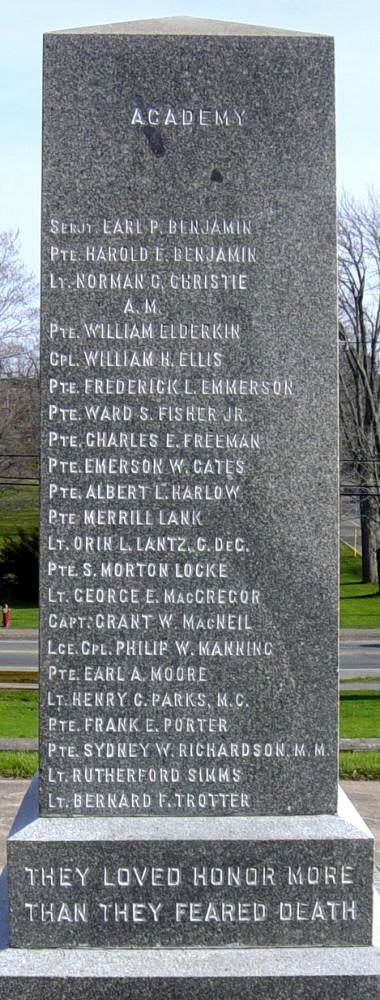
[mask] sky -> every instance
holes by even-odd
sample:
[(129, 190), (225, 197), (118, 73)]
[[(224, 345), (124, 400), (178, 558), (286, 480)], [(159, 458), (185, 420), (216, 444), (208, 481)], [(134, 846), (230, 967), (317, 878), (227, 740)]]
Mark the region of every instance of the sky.
[(24, 263), (39, 276), (40, 208), (40, 166), (42, 33), (52, 30), (136, 19), (182, 15), (235, 21), (331, 35), (336, 39), (337, 142), (338, 191), (344, 190), (358, 198), (365, 198), (368, 188), (379, 189), (380, 149), (379, 108), (380, 104), (380, 0), (243, 0), (177, 0), (139, 0), (138, 5), (127, 0), (0, 0), (0, 229), (19, 229)]

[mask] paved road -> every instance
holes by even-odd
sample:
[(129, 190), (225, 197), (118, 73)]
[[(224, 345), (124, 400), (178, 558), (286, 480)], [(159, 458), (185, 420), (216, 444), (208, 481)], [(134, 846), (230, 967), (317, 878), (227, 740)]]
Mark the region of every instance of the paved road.
[[(364, 634), (362, 639), (341, 639), (341, 678), (348, 678), (362, 674), (380, 679), (380, 634), (376, 639), (369, 638)], [(14, 639), (10, 637), (0, 643), (0, 671), (20, 669), (27, 671), (34, 671), (38, 669), (38, 641), (31, 639)]]
[(31, 671), (38, 669), (38, 641), (35, 639), (20, 639), (6, 638), (0, 644), (0, 670), (13, 670), (17, 669)]
[(373, 640), (364, 635), (362, 640), (357, 639), (353, 640), (341, 638), (340, 646), (341, 664), (340, 677), (343, 679), (361, 675), (380, 679), (380, 637)]

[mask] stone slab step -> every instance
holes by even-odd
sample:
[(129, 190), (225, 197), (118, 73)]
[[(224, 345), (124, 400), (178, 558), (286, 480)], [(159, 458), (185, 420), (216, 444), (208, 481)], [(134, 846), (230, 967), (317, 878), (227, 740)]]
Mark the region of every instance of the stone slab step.
[(0, 740), (0, 751), (38, 751), (38, 739), (14, 738), (4, 738)]
[(372, 738), (362, 739), (340, 739), (339, 746), (340, 750), (363, 751), (380, 751), (380, 738)]
[(6, 689), (11, 690), (27, 690), (31, 689), (38, 690), (39, 686), (38, 683), (11, 682), (4, 682), (0, 684), (0, 690)]

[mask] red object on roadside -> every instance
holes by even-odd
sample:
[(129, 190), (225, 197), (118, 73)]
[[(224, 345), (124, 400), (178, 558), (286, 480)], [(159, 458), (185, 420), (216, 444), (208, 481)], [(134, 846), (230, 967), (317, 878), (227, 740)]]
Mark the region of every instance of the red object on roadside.
[(5, 603), (2, 608), (3, 616), (3, 627), (8, 628), (10, 627), (11, 620), (9, 604)]

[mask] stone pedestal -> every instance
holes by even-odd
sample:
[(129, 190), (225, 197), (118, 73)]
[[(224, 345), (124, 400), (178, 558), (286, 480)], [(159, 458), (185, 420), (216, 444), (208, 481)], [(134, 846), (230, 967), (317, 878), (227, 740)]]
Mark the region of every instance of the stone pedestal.
[(0, 958), (0, 985), (7, 1000), (19, 997), (20, 987), (28, 1000), (40, 1000), (48, 991), (53, 1000), (76, 1000), (90, 994), (96, 1000), (110, 996), (140, 1000), (172, 991), (178, 998), (238, 997), (271, 997), (287, 1000), (356, 1000), (359, 994), (373, 1000), (379, 996), (380, 951), (372, 945), (372, 837), (361, 817), (341, 791), (337, 816), (285, 817), (279, 830), (278, 819), (264, 817), (173, 820), (165, 818), (122, 820), (116, 818), (44, 819), (38, 816), (37, 777), (23, 802), (8, 841), (9, 927), (5, 876), (0, 887), (3, 916)]
[(183, 1000), (205, 1000), (212, 997), (228, 1000), (235, 996), (265, 1000), (270, 995), (275, 1000), (337, 1000), (357, 1000), (359, 995), (371, 1000), (379, 997), (380, 951), (374, 947), (364, 946), (348, 947), (319, 947), (193, 948), (137, 949), (119, 948), (29, 949), (8, 947), (5, 885), (1, 889), (2, 929), (0, 960), (0, 986), (4, 1000), (18, 1000), (21, 991), (27, 1000), (42, 1000), (46, 995), (53, 1000), (83, 1000), (90, 995), (96, 1000), (104, 1000), (111, 995), (117, 1000), (145, 1000), (170, 994)]
[(124, 949), (108, 952), (101, 949), (58, 952), (53, 964), (51, 952), (36, 951), (6, 952), (5, 962), (1, 959), (1, 986), (8, 1000), (18, 1000), (21, 991), (28, 1000), (40, 1000), (44, 994), (53, 1000), (83, 1000), (90, 995), (95, 1000), (105, 1000), (111, 995), (117, 1000), (149, 1000), (170, 994), (181, 1000), (206, 1000), (211, 997), (219, 997), (225, 1000), (238, 996), (245, 1000), (254, 996), (256, 1000), (266, 1000), (269, 994), (273, 1000), (336, 1000), (337, 995), (344, 1000), (355, 1000), (362, 995), (368, 1000), (378, 1000), (379, 962), (371, 948), (339, 949), (302, 948), (277, 950), (260, 948), (243, 950), (205, 949), (200, 952), (190, 950), (130, 951)]
[(373, 839), (358, 816), (352, 814), (344, 794), (340, 815), (284, 818), (262, 817), (170, 819), (166, 817), (124, 819), (39, 819), (35, 786), (31, 791), (8, 842), (11, 945), (16, 948), (119, 947), (221, 947), (370, 945), (372, 941), (372, 889)]
[(0, 996), (56, 1000), (155, 997), (275, 1000), (374, 1000), (379, 988), (379, 952), (372, 945), (372, 837), (344, 797), (337, 810), (337, 574), (338, 500), (333, 41), (329, 38), (187, 17), (51, 33), (45, 38), (42, 252), (41, 717), (40, 769), (8, 840), (8, 897), (0, 958)]

